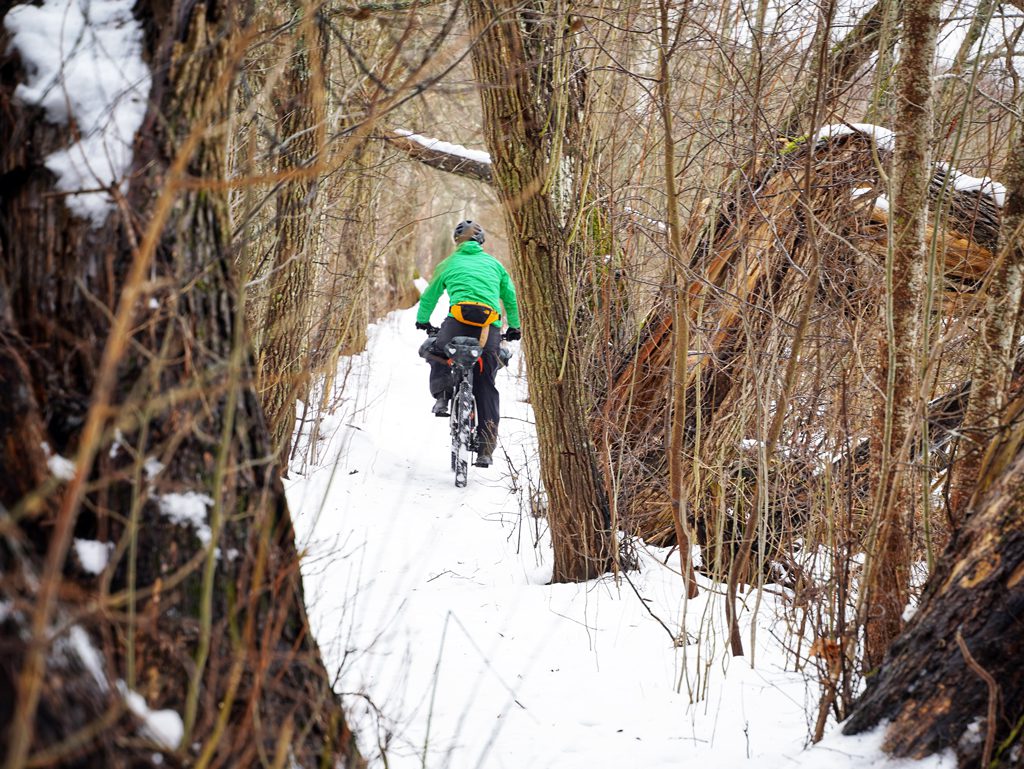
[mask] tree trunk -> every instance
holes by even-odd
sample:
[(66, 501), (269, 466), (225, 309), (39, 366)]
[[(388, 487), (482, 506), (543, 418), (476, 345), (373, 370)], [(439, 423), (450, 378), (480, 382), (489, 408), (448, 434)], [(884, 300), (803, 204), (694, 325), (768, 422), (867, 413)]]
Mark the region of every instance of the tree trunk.
[(878, 392), (875, 410), (872, 452), (875, 534), (866, 576), (865, 617), (865, 662), (868, 669), (877, 666), (892, 639), (900, 632), (909, 583), (909, 532), (916, 504), (914, 475), (911, 471), (915, 420), (921, 412), (920, 362), (924, 282), (927, 255), (925, 236), (931, 171), (929, 162), (931, 75), (938, 24), (938, 0), (913, 0), (904, 3), (902, 53), (897, 69), (897, 129), (893, 176), (894, 191), (891, 247), (886, 267), (887, 281), (885, 312), (886, 332), (881, 341)]
[(529, 387), (540, 447), (541, 475), (548, 501), (548, 516), (554, 550), (554, 581), (582, 581), (605, 573), (612, 564), (612, 541), (608, 505), (587, 420), (587, 392), (576, 352), (581, 331), (575, 321), (573, 282), (580, 269), (584, 250), (582, 243), (570, 241), (575, 209), (585, 192), (578, 184), (578, 167), (569, 153), (588, 144), (581, 140), (585, 86), (582, 68), (571, 66), (573, 41), (566, 12), (554, 3), (475, 0), (469, 3), (472, 32), (479, 36), (471, 54), (481, 95), (485, 134), (493, 165), (493, 182), (503, 206), (515, 277), (524, 313), (524, 344), (530, 371)]
[(891, 647), (877, 675), (871, 678), (843, 732), (860, 733), (888, 720), (884, 748), (895, 755), (919, 757), (953, 748), (962, 767), (1020, 767), (1024, 726), (1024, 673), (1021, 625), (1024, 618), (1024, 424), (1021, 420), (1024, 399), (1018, 398), (1008, 410), (1014, 417), (1014, 427), (991, 446), (990, 455), (1005, 455), (1007, 463), (991, 463), (981, 479), (991, 490), (975, 507), (937, 564), (914, 616)]
[[(239, 9), (224, 2), (150, 2), (135, 5), (143, 60), (152, 78), (151, 89), (136, 96), (148, 109), (131, 149), (130, 185), (108, 188), (115, 203), (89, 221), (73, 216), (67, 204), (82, 198), (54, 193), (54, 176), (43, 161), (73, 141), (71, 127), (11, 94), (27, 76), (13, 57), (0, 72), (0, 168), (5, 184), (0, 206), (0, 390), (13, 396), (0, 399), (0, 603), (11, 608), (0, 624), (0, 724), (4, 765), (147, 766), (158, 751), (174, 765), (255, 767), (291, 756), (298, 764), (362, 765), (307, 622), (290, 517), (255, 390), (232, 258), (226, 194), (226, 131), (232, 82), (244, 48)], [(137, 691), (150, 708), (172, 710), (181, 716), (181, 733), (157, 740), (126, 707), (133, 699)], [(74, 540), (93, 540), (109, 560), (91, 566)]]
[[(308, 387), (310, 311), (315, 283), (313, 257), (320, 240), (319, 233), (322, 223), (317, 206), (319, 178), (316, 173), (283, 180), (276, 195), (277, 207), (275, 221), (276, 241), (267, 308), (263, 326), (263, 343), (259, 352), (259, 389), (273, 446), (278, 453), (280, 466), (287, 471), (294, 425), (296, 397), (304, 397)], [(322, 160), (325, 132), (325, 61), (321, 39), (319, 15), (311, 5), (297, 1), (292, 7), (293, 14), (301, 15), (293, 49), (284, 51), (289, 63), (273, 100), (279, 129), (276, 167), (279, 173), (308, 170)]]
[[(670, 497), (676, 541), (679, 553), (680, 569), (688, 598), (696, 598), (698, 591), (692, 557), (686, 492), (684, 488), (683, 452), (686, 421), (687, 367), (689, 356), (689, 329), (690, 317), (688, 281), (685, 269), (675, 176), (675, 147), (670, 92), (669, 66), (672, 54), (670, 43), (669, 8), (668, 0), (659, 0), (660, 36), (658, 53), (659, 67), (659, 107), (664, 135), (664, 176), (670, 256), (674, 290), (673, 303), (673, 328), (674, 332), (672, 382), (669, 400), (670, 421), (668, 455)], [(685, 627), (681, 635), (685, 638)]]

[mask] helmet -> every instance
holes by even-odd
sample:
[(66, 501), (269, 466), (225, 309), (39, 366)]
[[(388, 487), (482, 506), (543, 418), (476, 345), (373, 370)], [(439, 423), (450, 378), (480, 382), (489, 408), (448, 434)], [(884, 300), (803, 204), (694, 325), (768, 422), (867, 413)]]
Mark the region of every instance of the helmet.
[(473, 240), (482, 245), (485, 241), (485, 234), (483, 228), (476, 222), (470, 220), (466, 220), (459, 223), (455, 228), (453, 234), (453, 240), (457, 243), (461, 243), (469, 240)]

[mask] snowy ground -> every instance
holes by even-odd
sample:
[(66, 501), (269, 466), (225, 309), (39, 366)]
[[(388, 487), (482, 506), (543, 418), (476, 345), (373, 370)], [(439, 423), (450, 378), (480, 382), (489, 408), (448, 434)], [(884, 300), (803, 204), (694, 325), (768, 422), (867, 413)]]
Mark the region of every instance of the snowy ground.
[[(883, 760), (877, 734), (855, 739), (833, 733), (812, 750), (805, 749), (817, 686), (787, 667), (775, 596), (765, 595), (755, 613), (750, 600), (744, 641), (749, 653), (752, 622), (756, 630), (756, 668), (745, 658), (730, 659), (722, 635), (722, 603), (713, 586), (702, 581), (701, 597), (685, 604), (675, 556), (659, 550), (641, 551), (641, 570), (628, 575), (633, 585), (610, 577), (581, 585), (549, 585), (551, 556), (544, 523), (524, 512), (522, 502), (535, 475), (532, 421), (518, 355), (499, 376), (502, 404), (501, 450), (492, 469), (471, 468), (467, 488), (455, 489), (449, 463), (447, 421), (431, 416), (426, 365), (415, 353), (424, 336), (414, 329), (414, 310), (394, 313), (371, 328), (368, 352), (342, 362), (343, 394), (340, 406), (325, 421), (319, 465), (294, 476), (287, 490), (305, 556), (303, 572), (314, 630), (356, 726), (362, 749), (374, 765), (393, 768), (582, 769), (636, 767), (802, 767), (806, 769), (881, 766), (953, 767), (953, 760), (918, 763)], [(691, 643), (674, 645), (684, 614)]]

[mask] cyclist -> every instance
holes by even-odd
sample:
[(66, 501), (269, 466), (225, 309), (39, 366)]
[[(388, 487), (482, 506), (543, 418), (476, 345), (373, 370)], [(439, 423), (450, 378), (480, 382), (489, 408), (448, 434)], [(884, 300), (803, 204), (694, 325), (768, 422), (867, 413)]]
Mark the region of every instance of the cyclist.
[[(456, 250), (438, 265), (432, 280), (420, 299), (415, 328), (436, 333), (435, 346), (440, 349), (455, 336), (471, 336), (479, 338), (483, 349), (483, 368), (474, 376), (473, 385), (479, 423), (476, 467), (489, 467), (497, 441), (499, 417), (499, 396), (495, 383), (499, 363), (498, 356), (501, 337), (501, 316), (498, 309), (499, 300), (503, 304), (509, 327), (504, 337), (510, 341), (521, 339), (521, 332), (515, 288), (507, 271), (499, 261), (484, 251), (485, 233), (478, 223), (467, 219), (456, 226), (453, 233)], [(432, 410), (436, 416), (447, 417), (452, 385), (450, 367), (430, 360), (431, 369), (429, 381), (430, 391), (435, 400)], [(430, 324), (430, 317), (441, 294), (446, 289), (450, 304), (449, 314), (438, 330)]]

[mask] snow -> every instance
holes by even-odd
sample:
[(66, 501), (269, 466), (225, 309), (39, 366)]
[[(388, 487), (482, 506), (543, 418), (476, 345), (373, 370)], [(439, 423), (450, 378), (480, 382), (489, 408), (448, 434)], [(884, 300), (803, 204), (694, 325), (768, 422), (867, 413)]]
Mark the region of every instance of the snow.
[(197, 536), (204, 546), (209, 544), (213, 535), (207, 522), (207, 508), (213, 505), (214, 501), (207, 495), (191, 491), (183, 493), (171, 493), (157, 496), (161, 513), (178, 525), (189, 525), (193, 527)]
[(54, 646), (56, 652), (66, 658), (69, 651), (76, 656), (86, 671), (90, 673), (101, 691), (107, 691), (108, 687), (103, 660), (100, 654), (93, 645), (86, 631), (78, 625), (73, 625), (68, 631), (67, 636), (58, 638)]
[(1001, 207), (1005, 205), (1006, 186), (987, 177), (975, 177), (962, 172), (945, 163), (934, 164), (946, 174), (954, 189), (964, 192), (978, 192), (992, 197), (996, 204)]
[(72, 480), (75, 475), (75, 466), (74, 462), (59, 454), (54, 453), (48, 443), (44, 441), (40, 446), (47, 457), (47, 466), (53, 476), (61, 480), (68, 481)]
[(832, 124), (823, 126), (815, 135), (814, 142), (826, 139), (858, 133), (873, 137), (879, 149), (892, 151), (895, 146), (895, 133), (887, 128), (871, 124), (853, 123), (855, 124)]
[[(885, 212), (890, 212), (890, 203), (888, 197), (879, 193), (875, 198), (873, 203), (873, 207), (878, 210)], [(874, 189), (869, 187), (862, 187), (853, 189), (851, 194), (854, 199), (867, 195), (876, 193)]]
[(124, 177), (131, 165), (133, 139), (145, 116), (151, 83), (150, 73), (142, 57), (143, 30), (132, 14), (133, 0), (44, 0), (40, 6), (24, 4), (13, 7), (4, 18), (4, 25), (11, 37), (11, 46), (20, 54), (27, 80), (16, 88), (14, 97), (24, 104), (42, 106), (49, 121), (61, 125), (73, 123), (79, 140), (67, 148), (53, 152), (45, 160), (45, 166), (57, 176), (57, 190), (73, 193), (64, 198), (71, 212), (98, 226), (115, 206), (109, 192), (103, 191), (117, 185), (125, 189)]
[(58, 454), (52, 454), (47, 459), (47, 465), (51, 473), (56, 477), (62, 480), (68, 481), (74, 478), (75, 472), (75, 466), (74, 462)]
[(937, 756), (922, 760), (890, 758), (883, 753), (881, 747), (884, 737), (884, 729), (880, 728), (863, 734), (851, 736), (843, 735), (837, 731), (828, 735), (812, 749), (800, 756), (796, 756), (790, 765), (804, 769), (862, 769), (866, 767), (877, 767), (881, 769), (955, 769), (957, 762), (951, 750)]
[(151, 481), (165, 469), (165, 465), (154, 457), (148, 457), (143, 464), (143, 469), (147, 479)]
[(404, 129), (395, 129), (393, 133), (411, 140), (431, 150), (464, 158), (473, 161), (490, 165), (491, 161), (489, 153), (485, 151), (473, 150), (460, 145), (420, 135)]
[(668, 226), (666, 222), (661, 221), (651, 218), (628, 206), (623, 209), (626, 214), (651, 226), (662, 232), (667, 232)]
[(129, 688), (123, 680), (118, 680), (118, 689), (132, 713), (142, 721), (140, 733), (169, 750), (175, 750), (182, 740), (184, 733), (184, 725), (181, 717), (176, 711), (168, 709), (160, 710), (151, 710), (142, 695)]
[(115, 429), (114, 436), (114, 441), (113, 441), (109, 451), (108, 456), (112, 459), (116, 458), (125, 442), (125, 437), (120, 429)]
[[(561, 769), (626, 766), (654, 769), (694, 765), (721, 769), (790, 766), (818, 769), (881, 767), (952, 768), (952, 756), (911, 763), (890, 760), (880, 751), (882, 732), (845, 738), (833, 723), (824, 741), (807, 749), (819, 689), (811, 673), (795, 673), (787, 653), (786, 590), (763, 594), (759, 605), (750, 595), (740, 608), (744, 645), (756, 659), (729, 657), (721, 587), (702, 579), (697, 599), (684, 598), (676, 554), (637, 543), (638, 570), (619, 580), (609, 576), (583, 584), (551, 584), (551, 549), (545, 520), (533, 517), (527, 504), (538, 478), (531, 410), (526, 402), (521, 355), (497, 376), (503, 404), (500, 446), (491, 469), (470, 468), (467, 488), (455, 489), (450, 469), (448, 422), (431, 416), (426, 367), (416, 354), (423, 333), (414, 331), (415, 307), (370, 326), (367, 352), (343, 360), (337, 381), (346, 383), (340, 407), (323, 418), (319, 464), (307, 469), (294, 464), (287, 490), (303, 560), (302, 569), (313, 629), (371, 766), (399, 768), (546, 767)], [(300, 449), (309, 445), (308, 426), (296, 436)], [(437, 326), (447, 310), (441, 305), (431, 320)]]
[(76, 555), (84, 571), (93, 574), (99, 574), (106, 568), (113, 545), (112, 543), (106, 543), (93, 540), (75, 538), (73, 543)]
[[(1004, 185), (988, 177), (975, 177), (964, 173), (944, 162), (937, 162), (933, 165), (947, 176), (954, 189), (963, 192), (977, 192), (991, 197), (998, 206), (1004, 207), (1007, 191)], [(895, 134), (890, 129), (870, 124), (833, 124), (824, 126), (815, 134), (815, 141), (851, 134), (857, 132), (873, 137), (879, 148), (885, 150), (893, 150), (895, 146)], [(889, 212), (889, 200), (884, 196), (879, 196), (875, 202), (875, 207)], [(872, 188), (858, 188), (853, 191), (854, 198), (872, 192)]]
[[(982, 30), (982, 34), (972, 48), (972, 52), (967, 59), (969, 72), (973, 60), (979, 53), (996, 54), (1004, 67), (1011, 69), (1019, 76), (1024, 70), (1024, 58), (1020, 54), (1019, 46), (1010, 52), (1006, 51), (1007, 44), (1015, 40), (1014, 35), (1024, 20), (1024, 14), (1018, 9), (1007, 4), (994, 7), (991, 17)], [(946, 2), (943, 6), (943, 20), (936, 51), (936, 61), (941, 70), (951, 65), (975, 17), (973, 13), (962, 13), (960, 6)]]

